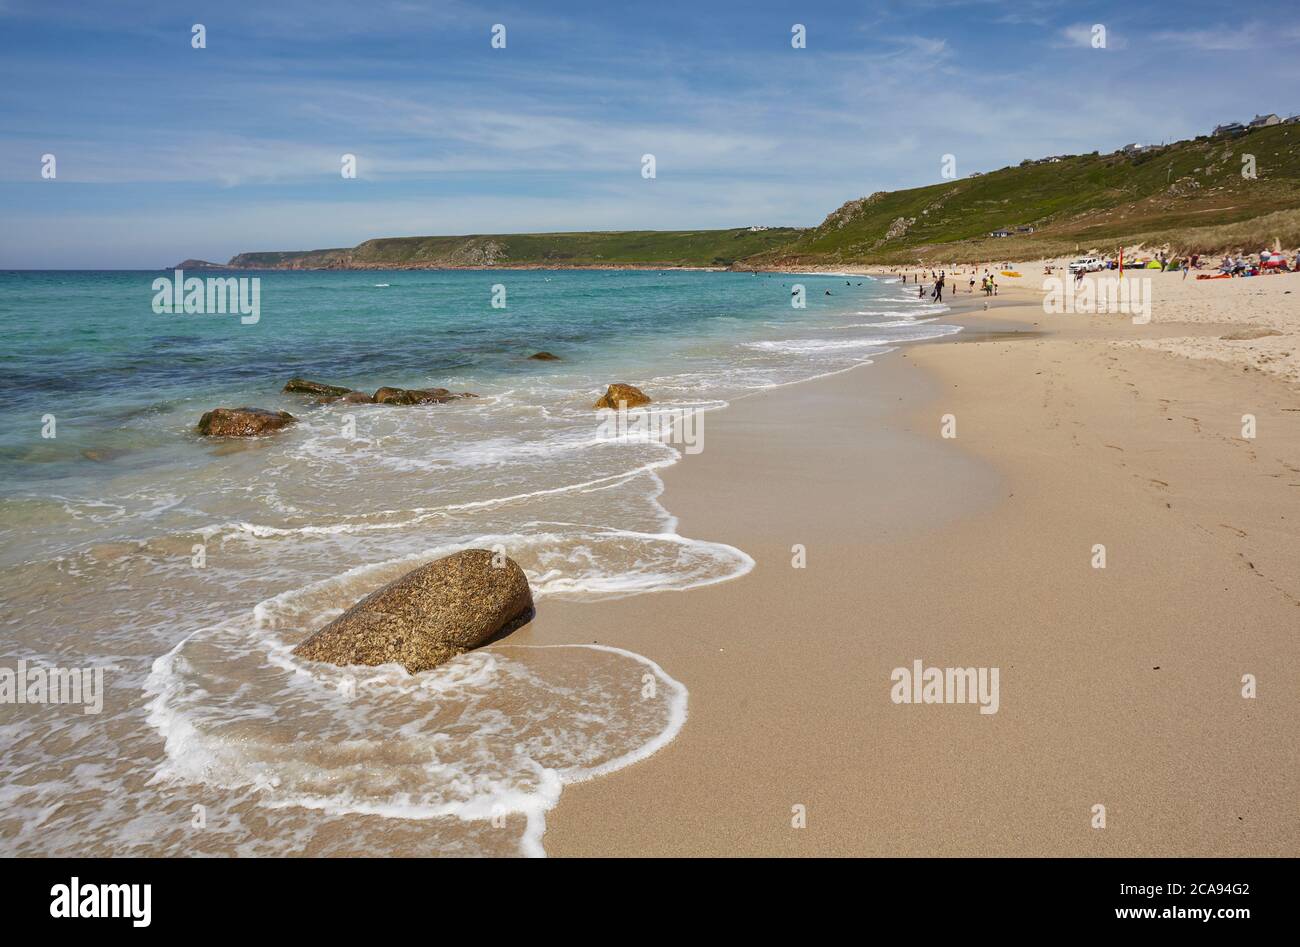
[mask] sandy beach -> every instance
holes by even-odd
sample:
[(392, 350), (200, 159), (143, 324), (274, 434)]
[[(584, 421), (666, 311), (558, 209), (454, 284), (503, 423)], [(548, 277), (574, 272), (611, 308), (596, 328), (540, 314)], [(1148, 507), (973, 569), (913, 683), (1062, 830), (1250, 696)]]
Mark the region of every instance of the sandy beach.
[[(1041, 264), (1026, 263), (991, 302), (962, 293), (944, 319), (966, 327), (955, 339), (910, 345), (848, 372), (743, 398), (710, 419), (704, 450), (665, 472), (664, 504), (681, 519), (680, 532), (736, 545), (758, 562), (747, 576), (707, 588), (595, 603), (550, 603), (511, 643), (597, 642), (636, 651), (660, 663), (690, 689), (689, 719), (680, 737), (653, 757), (609, 778), (573, 785), (549, 817), (545, 846), (550, 855), (1293, 855), (1300, 854), (1297, 641), (1300, 600), (1300, 394), (1293, 384), (1298, 276), (1206, 283), (1156, 273), (1152, 323), (1138, 326), (1124, 316), (1045, 315), (1040, 301)], [(907, 705), (890, 701), (892, 668), (926, 666), (999, 668), (1000, 698), (996, 714), (969, 704)], [(1281, 332), (1260, 341), (1225, 342), (1244, 322)], [(1243, 676), (1257, 678), (1258, 697), (1243, 697)], [(1246, 414), (1255, 417), (1256, 437), (1242, 437)], [(806, 550), (806, 568), (793, 567), (797, 544)], [(1105, 546), (1105, 568), (1095, 568), (1097, 544)], [(940, 436), (945, 414), (957, 436)]]

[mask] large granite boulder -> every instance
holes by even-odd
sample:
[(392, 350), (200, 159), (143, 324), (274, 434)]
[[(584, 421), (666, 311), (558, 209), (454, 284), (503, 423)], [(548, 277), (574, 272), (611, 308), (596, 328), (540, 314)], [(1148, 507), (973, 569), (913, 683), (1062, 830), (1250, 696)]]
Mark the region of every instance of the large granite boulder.
[(593, 406), (597, 409), (608, 408), (617, 410), (621, 405), (630, 408), (651, 403), (651, 399), (643, 392), (634, 386), (623, 383), (614, 383), (609, 385), (606, 392)]
[(219, 408), (206, 412), (198, 422), (197, 429), (200, 434), (207, 436), (234, 436), (241, 437), (258, 436), (275, 432), (295, 422), (296, 418), (287, 412), (245, 407), (239, 408)]
[(545, 351), (539, 351), (528, 357), (531, 360), (547, 361), (560, 360), (560, 357), (549, 352)]
[(413, 674), (439, 665), (525, 623), (532, 618), (533, 604), (527, 577), (517, 563), (503, 555), (495, 561), (490, 550), (472, 549), (458, 552), (415, 569), (360, 601), (295, 648), (294, 653), (303, 658), (342, 666), (399, 663)]
[(352, 390), (346, 387), (331, 385), (297, 377), (289, 380), (282, 390), (287, 393), (296, 393), (330, 397), (340, 397), (347, 394)]

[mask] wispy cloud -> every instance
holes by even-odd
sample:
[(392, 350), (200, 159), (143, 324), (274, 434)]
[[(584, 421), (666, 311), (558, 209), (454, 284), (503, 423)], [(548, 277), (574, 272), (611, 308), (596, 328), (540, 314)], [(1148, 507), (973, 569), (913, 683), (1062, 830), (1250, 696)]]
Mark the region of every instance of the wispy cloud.
[(1122, 49), (1128, 46), (1127, 38), (1122, 35), (1116, 35), (1106, 23), (1102, 22), (1076, 23), (1058, 30), (1051, 46), (1057, 48)]
[[(594, 0), (574, 0), (558, 15), (532, 4), (390, 0), (282, 0), (272, 5), (233, 0), (182, 17), (152, 0), (124, 0), (111, 18), (98, 0), (62, 0), (57, 18), (36, 0), (0, 0), (9, 15), (0, 34), (0, 204), (5, 210), (0, 265), (160, 265), (179, 255), (228, 256), (243, 249), (347, 245), (383, 234), (815, 223), (845, 200), (875, 191), (935, 183), (945, 154), (956, 155), (960, 174), (1014, 164), (1026, 157), (1114, 148), (1128, 141), (1184, 138), (1240, 116), (1240, 89), (1294, 89), (1293, 27), (1255, 18), (1233, 24), (1217, 55), (1201, 27), (1171, 30), (1169, 12), (1100, 0), (1082, 17), (1066, 0), (1035, 0), (1010, 7), (991, 0), (886, 0), (869, 8), (842, 0), (799, 8), (660, 0), (656, 17)], [(1198, 90), (1157, 110), (1114, 108), (1135, 86)], [(1191, 0), (1179, 10), (1180, 23), (1199, 24), (1222, 13), (1205, 0)], [(1280, 93), (1250, 102), (1255, 111), (1294, 111)], [(208, 26), (208, 50), (189, 48), (190, 19)], [(508, 49), (491, 50), (488, 30), (497, 21), (509, 27)], [(40, 179), (40, 154), (58, 156), (58, 180)], [(790, 47), (791, 23), (808, 25), (808, 48)], [(358, 156), (358, 180), (339, 175), (342, 154)], [(656, 154), (658, 179), (641, 179), (640, 156)], [(1107, 51), (1091, 50), (1094, 22), (1107, 26)], [(1260, 55), (1239, 55), (1249, 42), (1262, 42)]]
[(1235, 24), (1229, 29), (1164, 30), (1152, 34), (1153, 43), (1169, 46), (1202, 51), (1242, 52), (1297, 44), (1300, 40), (1300, 28), (1278, 24), (1263, 25), (1253, 22)]

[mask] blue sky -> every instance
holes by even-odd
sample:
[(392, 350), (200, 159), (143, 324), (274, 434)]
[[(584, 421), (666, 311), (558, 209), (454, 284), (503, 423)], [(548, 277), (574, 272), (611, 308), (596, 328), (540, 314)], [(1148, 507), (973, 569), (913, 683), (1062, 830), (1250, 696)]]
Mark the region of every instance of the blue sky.
[[(189, 256), (223, 261), (238, 251), (350, 246), (374, 236), (592, 229), (654, 229), (815, 224), (844, 201), (873, 192), (940, 181), (942, 155), (954, 154), (959, 176), (1044, 155), (1190, 137), (1226, 120), (1300, 111), (1300, 24), (1291, 8), (1200, 3), (959, 2), (550, 2), (508, 3), (327, 0), (217, 3), (0, 0), (0, 268), (162, 267)], [(338, 173), (344, 152), (358, 156), (358, 178), (347, 181)], [(57, 179), (41, 179), (41, 155), (57, 156)], [(190, 48), (194, 23), (207, 27), (207, 49)], [(791, 49), (791, 26), (807, 28), (807, 49)], [(644, 153), (656, 155), (657, 178), (640, 176)], [(1090, 45), (1093, 23), (1106, 26), (1106, 49)], [(506, 26), (506, 49), (491, 49), (491, 28)]]

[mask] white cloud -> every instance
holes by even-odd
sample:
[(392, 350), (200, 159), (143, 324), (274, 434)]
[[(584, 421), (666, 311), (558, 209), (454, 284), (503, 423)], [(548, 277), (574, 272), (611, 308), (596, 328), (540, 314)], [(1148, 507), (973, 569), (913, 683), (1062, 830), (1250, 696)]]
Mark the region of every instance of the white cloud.
[(1076, 23), (1060, 29), (1051, 45), (1056, 48), (1094, 48), (1094, 38), (1104, 38), (1104, 49), (1121, 49), (1127, 46), (1127, 38), (1115, 34), (1109, 25), (1104, 23)]
[(1162, 31), (1154, 34), (1152, 38), (1155, 42), (1166, 45), (1203, 51), (1245, 51), (1264, 48), (1275, 45), (1284, 45), (1295, 42), (1300, 34), (1294, 27), (1264, 27), (1256, 23), (1234, 24), (1231, 29)]

